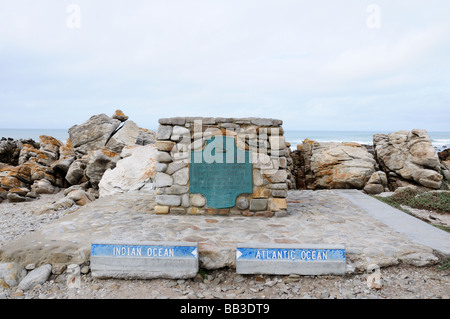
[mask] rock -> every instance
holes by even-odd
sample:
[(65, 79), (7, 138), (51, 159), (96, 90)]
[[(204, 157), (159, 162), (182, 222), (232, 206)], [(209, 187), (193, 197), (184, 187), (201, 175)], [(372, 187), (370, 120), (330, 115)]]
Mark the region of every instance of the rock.
[(0, 188), (0, 200), (6, 200), (7, 198), (8, 191), (2, 188)]
[(156, 205), (154, 208), (156, 214), (165, 214), (169, 213), (169, 206), (166, 206)]
[(161, 163), (168, 163), (172, 162), (172, 158), (170, 154), (166, 152), (162, 151), (159, 151), (157, 154), (157, 161)]
[(172, 133), (170, 137), (171, 140), (177, 142), (181, 141), (184, 138), (188, 139), (190, 143), (191, 138), (190, 135), (190, 130), (187, 128), (179, 126), (174, 126), (172, 130)]
[(236, 204), (237, 208), (243, 210), (247, 209), (249, 206), (249, 202), (247, 198), (245, 197), (238, 197)]
[(410, 131), (400, 131), (388, 134), (374, 134), (374, 144), (376, 157), (382, 168), (388, 176), (391, 189), (394, 189), (399, 186), (396, 182), (399, 179), (418, 184), (428, 188), (439, 189), (442, 182), (442, 177), (439, 159), (426, 130), (421, 130), (418, 129)]
[(138, 145), (140, 145), (144, 146), (150, 144), (154, 144), (155, 142), (155, 132), (143, 128), (139, 128), (139, 134), (137, 138), (135, 143)]
[(73, 146), (70, 140), (71, 139), (68, 139), (65, 145), (60, 146), (59, 151), (59, 159), (54, 162), (51, 166), (52, 170), (55, 172), (59, 172), (64, 176), (65, 176), (70, 166), (76, 158), (76, 155), (75, 155)]
[(33, 263), (29, 263), (31, 264), (27, 264), (25, 267), (26, 270), (29, 271), (34, 270), (36, 267), (37, 266)]
[(269, 136), (269, 138), (270, 148), (273, 150), (280, 150), (285, 148), (285, 141), (284, 136), (280, 135), (282, 136), (273, 135), (275, 136)]
[(202, 207), (206, 205), (206, 199), (203, 195), (199, 194), (191, 194), (190, 197), (190, 202), (191, 206), (198, 207)]
[(157, 163), (155, 167), (156, 172), (162, 172), (162, 173), (166, 172), (168, 165), (164, 163)]
[(128, 121), (127, 120), (129, 117), (124, 114), (121, 110), (116, 110), (112, 116), (113, 119), (116, 119), (122, 122)]
[(81, 155), (86, 154), (90, 151), (100, 149), (105, 147), (106, 143), (119, 126), (121, 122), (120, 120), (111, 118), (105, 114), (93, 115), (88, 121), (87, 121), (82, 124), (73, 126), (69, 129), (69, 137), (73, 145), (75, 153)]
[(75, 185), (79, 183), (82, 178), (85, 174), (86, 164), (86, 160), (87, 159), (83, 158), (82, 159), (78, 159), (76, 160), (70, 165), (65, 177), (66, 181), (68, 181), (71, 185)]
[(171, 136), (172, 132), (172, 126), (170, 125), (160, 125), (156, 133), (156, 139), (159, 140), (169, 140)]
[(117, 153), (120, 153), (125, 146), (135, 145), (140, 132), (138, 126), (132, 121), (127, 121), (121, 126), (107, 142), (105, 148)]
[(154, 144), (147, 144), (149, 145), (141, 146), (137, 145), (124, 147), (120, 156), (123, 158), (118, 161), (114, 169), (107, 169), (104, 173), (99, 183), (99, 195), (102, 197), (124, 192), (140, 190), (147, 184), (154, 182), (156, 173), (156, 157), (157, 151)]
[(81, 286), (81, 273), (80, 266), (76, 264), (72, 264), (68, 266), (67, 267), (66, 274), (67, 272), (66, 284), (69, 289), (80, 288)]
[(31, 199), (24, 196), (22, 196), (18, 194), (13, 192), (9, 192), (7, 196), (7, 199), (12, 203), (17, 202), (21, 202), (30, 201)]
[(53, 186), (49, 181), (45, 179), (43, 179), (35, 181), (31, 188), (31, 190), (37, 194), (54, 194), (58, 189)]
[(59, 158), (59, 150), (62, 145), (63, 145), (60, 141), (53, 137), (45, 135), (41, 135), (40, 138), (40, 149), (41, 154), (46, 154), (48, 157), (49, 161), (46, 166), (50, 166), (50, 164)]
[(189, 180), (189, 168), (186, 167), (179, 170), (172, 174), (173, 179), (173, 183), (179, 185), (187, 185), (187, 184)]
[(71, 156), (71, 157), (62, 158), (54, 162), (51, 166), (52, 170), (56, 172), (60, 171), (63, 175), (67, 175), (66, 174), (74, 160), (75, 160), (75, 156)]
[(385, 188), (382, 185), (378, 184), (368, 184), (364, 187), (364, 191), (368, 194), (373, 195), (377, 195), (383, 192)]
[[(71, 198), (65, 197), (57, 201), (55, 202), (57, 203), (52, 204), (55, 210), (57, 211), (66, 209), (72, 207), (75, 203)], [(81, 206), (83, 205), (78, 205)]]
[(10, 262), (6, 263), (0, 263), (0, 288), (1, 286), (2, 281), (7, 285), (10, 287), (16, 287), (19, 283), (26, 275), (26, 271), (19, 263), (13, 262)]
[(250, 211), (263, 211), (267, 209), (268, 203), (268, 199), (250, 199)]
[(448, 161), (450, 161), (450, 148), (448, 148), (440, 152), (438, 152), (438, 157), (441, 162)]
[(156, 188), (163, 187), (168, 187), (173, 185), (173, 177), (165, 173), (157, 172), (155, 176), (155, 181), (154, 185)]
[(176, 185), (172, 185), (172, 186), (166, 188), (166, 190), (165, 190), (167, 195), (180, 195), (188, 193), (188, 189), (189, 190), (187, 186)]
[(388, 190), (388, 186), (386, 174), (385, 173), (381, 171), (377, 171), (372, 174), (364, 189), (365, 192), (372, 195), (376, 195)]
[(157, 195), (155, 200), (157, 204), (167, 206), (179, 206), (181, 203), (181, 197), (177, 195)]
[(26, 195), (29, 191), (28, 189), (24, 188), (12, 188), (14, 189), (10, 189), (8, 193), (11, 194), (13, 193), (20, 196), (26, 196)]
[(187, 164), (186, 161), (174, 161), (176, 162), (172, 162), (167, 165), (167, 168), (165, 172), (170, 175), (171, 175), (175, 172), (183, 168), (188, 166), (188, 162)]
[(69, 193), (68, 193), (66, 197), (74, 202), (79, 206), (83, 206), (91, 202), (92, 201), (92, 197), (88, 196), (86, 192), (82, 190), (74, 190)]
[(38, 148), (40, 144), (31, 139), (25, 140), (21, 139), (17, 140), (10, 138), (6, 138), (2, 137), (0, 141), (0, 163), (7, 164), (15, 166), (19, 164), (19, 159), (21, 150), (24, 144), (28, 144), (34, 148)]
[(307, 189), (362, 189), (376, 169), (376, 161), (366, 148), (357, 143), (350, 143), (328, 142), (320, 143), (305, 139), (303, 144), (299, 146), (300, 160), (301, 165), (297, 174), (301, 179), (297, 179), (297, 186), (304, 184)]
[(382, 284), (380, 268), (381, 267), (376, 264), (372, 264), (368, 265), (367, 270), (368, 274), (366, 282), (368, 288), (373, 289), (379, 290), (382, 289)]
[(169, 152), (172, 151), (172, 150), (176, 143), (172, 141), (156, 141), (156, 148), (160, 151), (165, 151)]
[(20, 282), (18, 286), (19, 290), (25, 291), (30, 289), (36, 286), (36, 285), (44, 283), (48, 278), (50, 275), (52, 270), (52, 266), (49, 264), (45, 264), (33, 270), (24, 277)]
[(20, 180), (14, 177), (10, 176), (6, 176), (1, 179), (1, 185), (4, 189), (8, 190), (12, 188), (18, 188), (26, 185), (20, 181)]
[(287, 190), (281, 190), (273, 189), (275, 190), (271, 190), (271, 195), (274, 197), (286, 198), (288, 195)]
[(113, 169), (121, 158), (119, 153), (113, 152), (105, 148), (104, 148), (93, 151), (89, 151), (87, 159), (86, 169), (85, 173), (93, 187), (97, 188), (100, 181), (105, 171), (109, 169)]
[(270, 182), (273, 183), (280, 183), (285, 182), (288, 176), (286, 170), (278, 170), (273, 173), (265, 174), (265, 175)]
[(269, 198), (268, 203), (268, 209), (274, 212), (275, 212), (288, 209), (287, 208), (287, 200), (284, 198)]

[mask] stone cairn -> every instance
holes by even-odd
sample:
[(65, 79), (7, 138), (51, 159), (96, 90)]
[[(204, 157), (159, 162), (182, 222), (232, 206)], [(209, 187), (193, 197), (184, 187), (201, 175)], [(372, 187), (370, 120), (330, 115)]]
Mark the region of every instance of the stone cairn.
[[(280, 216), (287, 216), (287, 203), (286, 199), (289, 179), (288, 161), (289, 149), (283, 137), (282, 120), (263, 118), (237, 118), (176, 117), (159, 119), (159, 127), (156, 135), (157, 161), (154, 185), (156, 190), (156, 201), (155, 214), (223, 215), (235, 215), (265, 217)], [(220, 208), (209, 207), (206, 197), (199, 193), (190, 193), (190, 168), (191, 152), (201, 151), (213, 136), (232, 137), (238, 150), (251, 152), (251, 176), (252, 193), (244, 193), (237, 196), (234, 207)]]

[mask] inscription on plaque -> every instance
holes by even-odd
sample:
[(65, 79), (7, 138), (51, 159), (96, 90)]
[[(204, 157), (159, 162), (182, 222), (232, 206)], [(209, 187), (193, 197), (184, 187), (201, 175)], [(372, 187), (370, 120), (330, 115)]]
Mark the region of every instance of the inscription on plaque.
[(190, 194), (199, 193), (204, 195), (207, 201), (207, 206), (213, 208), (229, 208), (235, 206), (236, 199), (240, 194), (253, 192), (252, 183), (252, 174), (251, 153), (237, 149), (234, 138), (225, 136), (213, 136), (207, 143), (203, 150), (191, 152), (190, 177)]

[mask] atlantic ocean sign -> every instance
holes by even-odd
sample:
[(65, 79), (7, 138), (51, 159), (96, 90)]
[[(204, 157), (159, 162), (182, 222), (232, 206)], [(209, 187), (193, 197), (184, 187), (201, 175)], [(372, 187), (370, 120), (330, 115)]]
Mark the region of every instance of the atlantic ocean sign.
[(198, 273), (198, 254), (197, 243), (187, 242), (119, 242), (97, 241), (91, 244), (91, 268), (93, 277), (102, 278), (140, 278), (144, 279), (157, 278), (192, 278)]
[(319, 245), (315, 244), (307, 245), (248, 244), (238, 244), (236, 252), (236, 272), (242, 274), (289, 274), (312, 275), (335, 274), (344, 274), (346, 269), (345, 248), (341, 245)]

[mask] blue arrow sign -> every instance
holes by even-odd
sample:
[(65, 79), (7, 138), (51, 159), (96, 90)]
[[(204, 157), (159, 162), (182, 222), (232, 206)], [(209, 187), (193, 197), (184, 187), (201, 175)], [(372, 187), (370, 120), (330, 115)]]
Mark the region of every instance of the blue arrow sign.
[(198, 254), (197, 247), (193, 246), (178, 246), (156, 245), (123, 244), (95, 244), (94, 242), (91, 246), (91, 256), (125, 257), (150, 258), (181, 258), (198, 259)]

